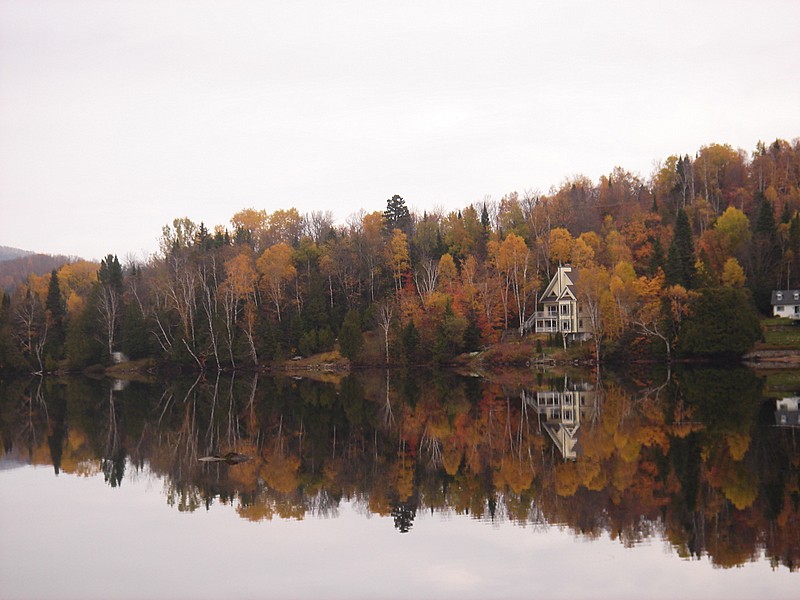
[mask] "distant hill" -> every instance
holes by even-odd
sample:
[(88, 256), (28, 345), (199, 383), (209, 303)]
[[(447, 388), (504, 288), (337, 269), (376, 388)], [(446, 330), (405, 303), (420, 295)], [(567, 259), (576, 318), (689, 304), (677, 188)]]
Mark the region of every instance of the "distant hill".
[(25, 253), (15, 258), (0, 260), (0, 289), (7, 291), (12, 291), (20, 284), (27, 281), (29, 274), (44, 275), (75, 259), (62, 255), (54, 256), (50, 255), (29, 253), (11, 248), (0, 247), (3, 251), (10, 250)]
[(0, 246), (0, 262), (16, 259), (17, 258), (34, 254), (33, 252), (11, 247), (4, 246)]

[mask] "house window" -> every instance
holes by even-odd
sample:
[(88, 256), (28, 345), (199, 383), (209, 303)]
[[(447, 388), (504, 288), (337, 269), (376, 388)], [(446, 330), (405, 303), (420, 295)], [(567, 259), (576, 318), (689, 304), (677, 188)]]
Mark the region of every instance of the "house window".
[(782, 300), (783, 298), (782, 292), (776, 292), (776, 299), (778, 300)]
[(568, 331), (569, 329), (569, 322), (567, 321), (563, 321), (562, 325), (562, 329), (565, 331)]
[(783, 312), (784, 310), (784, 306), (777, 306), (776, 309), (777, 312)]
[(794, 292), (794, 294), (793, 295), (795, 300), (800, 300), (800, 292)]
[(570, 313), (570, 306), (568, 305), (561, 305), (560, 307), (560, 311), (562, 315), (569, 315)]
[(583, 322), (581, 318), (578, 322), (578, 327), (582, 329), (583, 327)]

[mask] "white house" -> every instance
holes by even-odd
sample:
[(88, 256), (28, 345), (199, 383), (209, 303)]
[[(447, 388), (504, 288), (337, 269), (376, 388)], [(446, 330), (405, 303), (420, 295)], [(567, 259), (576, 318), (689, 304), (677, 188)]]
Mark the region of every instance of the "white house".
[(771, 303), (773, 307), (773, 316), (794, 319), (800, 319), (800, 290), (781, 290), (772, 292), (772, 296)]
[(793, 396), (780, 399), (776, 401), (775, 421), (777, 426), (784, 427), (800, 427), (800, 397)]
[(560, 266), (539, 300), (543, 310), (533, 313), (534, 329), (535, 333), (560, 333), (570, 338), (585, 339), (591, 336), (591, 329), (590, 320), (577, 298), (575, 287), (579, 277), (579, 271), (571, 266)]

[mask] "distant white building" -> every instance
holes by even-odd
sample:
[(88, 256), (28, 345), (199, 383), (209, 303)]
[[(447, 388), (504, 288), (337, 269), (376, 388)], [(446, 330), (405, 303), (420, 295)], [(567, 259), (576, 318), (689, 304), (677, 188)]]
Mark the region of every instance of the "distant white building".
[(795, 396), (780, 399), (776, 401), (775, 421), (777, 426), (786, 427), (800, 427), (800, 397)]
[(800, 290), (780, 290), (772, 292), (772, 296), (771, 303), (773, 307), (773, 316), (794, 319), (800, 319)]

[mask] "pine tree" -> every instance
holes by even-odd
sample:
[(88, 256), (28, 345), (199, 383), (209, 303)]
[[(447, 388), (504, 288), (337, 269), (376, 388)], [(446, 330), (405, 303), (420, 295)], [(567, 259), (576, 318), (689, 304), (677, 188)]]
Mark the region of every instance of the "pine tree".
[(753, 344), (762, 337), (760, 324), (748, 289), (730, 288), (705, 288), (691, 304), (691, 316), (681, 324), (680, 341), (680, 349), (684, 354), (714, 356), (740, 356), (752, 348)]
[(408, 235), (410, 233), (411, 219), (410, 213), (403, 198), (396, 194), (387, 200), (387, 207), (383, 214), (386, 229), (389, 233), (396, 229), (399, 229)]
[(101, 264), (98, 273), (98, 279), (102, 285), (111, 287), (118, 292), (122, 292), (123, 280), (122, 268), (116, 255), (109, 254), (105, 258), (101, 260)]
[(51, 358), (57, 360), (61, 358), (66, 333), (65, 326), (66, 307), (61, 293), (57, 270), (52, 269), (45, 306), (49, 329), (47, 345), (47, 351)]
[(682, 207), (678, 212), (673, 239), (669, 248), (665, 267), (666, 283), (670, 285), (679, 284), (688, 289), (693, 286), (696, 260), (692, 232), (688, 216)]
[(648, 269), (649, 276), (655, 276), (659, 268), (664, 268), (664, 254), (660, 239), (656, 237), (652, 243), (652, 252), (649, 260)]
[(339, 333), (339, 345), (341, 354), (352, 361), (357, 358), (363, 346), (363, 337), (359, 315), (357, 310), (351, 308), (347, 313)]
[(777, 283), (777, 275), (780, 265), (781, 254), (773, 208), (769, 200), (763, 199), (759, 206), (758, 213), (754, 225), (751, 247), (751, 287), (757, 308), (763, 313), (768, 314), (771, 307), (771, 291)]

